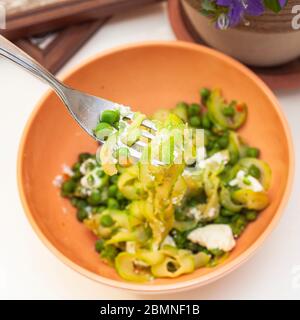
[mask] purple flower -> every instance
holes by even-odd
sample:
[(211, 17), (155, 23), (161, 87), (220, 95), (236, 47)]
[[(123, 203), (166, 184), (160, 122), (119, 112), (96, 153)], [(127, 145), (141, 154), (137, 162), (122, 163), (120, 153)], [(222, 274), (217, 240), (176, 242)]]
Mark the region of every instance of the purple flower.
[[(228, 8), (228, 15), (222, 14), (218, 17), (217, 24), (217, 28), (224, 29), (230, 26), (231, 27), (236, 26), (242, 20), (245, 15), (255, 16), (259, 16), (263, 13), (265, 9), (264, 7), (263, 0), (216, 0), (216, 4), (219, 6)], [(279, 0), (285, 4), (286, 0)]]
[(287, 1), (288, 0), (279, 0), (279, 3), (282, 9), (285, 5), (286, 5)]

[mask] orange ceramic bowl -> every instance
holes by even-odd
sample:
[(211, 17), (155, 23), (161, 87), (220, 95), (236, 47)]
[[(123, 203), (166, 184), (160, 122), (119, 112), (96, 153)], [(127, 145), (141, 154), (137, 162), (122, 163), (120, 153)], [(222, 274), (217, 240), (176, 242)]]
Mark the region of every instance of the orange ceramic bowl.
[(220, 87), (227, 98), (245, 101), (249, 107), (249, 115), (247, 123), (239, 132), (246, 141), (260, 148), (262, 158), (270, 164), (273, 172), (272, 188), (270, 189), (271, 205), (261, 213), (257, 221), (248, 227), (227, 260), (216, 268), (204, 268), (175, 279), (158, 279), (150, 283), (144, 284), (129, 283), (120, 278), (114, 269), (101, 261), (94, 249), (95, 236), (76, 220), (75, 212), (67, 200), (60, 197), (59, 191), (52, 183), (55, 176), (61, 173), (63, 164), (72, 165), (80, 152), (95, 152), (98, 146), (75, 122), (55, 94), (50, 91), (40, 102), (33, 113), (26, 127), (20, 147), (18, 165), (18, 178), (20, 194), (28, 219), (41, 239), (52, 252), (66, 264), (89, 278), (114, 287), (145, 293), (160, 293), (173, 292), (196, 287), (206, 284), (223, 276), (238, 267), (249, 258), (271, 232), (281, 215), (290, 193), (291, 183), (294, 170), (292, 143), (287, 123), (273, 94), (260, 79), (238, 62), (216, 51), (197, 45), (178, 42), (153, 42), (123, 47), (101, 54), (77, 67), (64, 77), (65, 83), (80, 90), (131, 106), (136, 110), (149, 114), (161, 108), (171, 108), (179, 101), (195, 102), (199, 100), (199, 87)]

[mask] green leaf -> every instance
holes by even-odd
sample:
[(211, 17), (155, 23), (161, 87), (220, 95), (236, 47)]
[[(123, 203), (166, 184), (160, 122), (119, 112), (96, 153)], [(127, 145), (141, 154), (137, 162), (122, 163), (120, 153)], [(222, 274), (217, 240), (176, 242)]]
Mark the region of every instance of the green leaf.
[(210, 0), (203, 0), (202, 3), (202, 9), (206, 11), (207, 13), (207, 11), (211, 12), (212, 10), (212, 12), (216, 10), (216, 5), (214, 1)]
[(281, 7), (279, 1), (277, 0), (264, 0), (264, 3), (266, 7), (276, 13), (280, 12), (281, 11)]

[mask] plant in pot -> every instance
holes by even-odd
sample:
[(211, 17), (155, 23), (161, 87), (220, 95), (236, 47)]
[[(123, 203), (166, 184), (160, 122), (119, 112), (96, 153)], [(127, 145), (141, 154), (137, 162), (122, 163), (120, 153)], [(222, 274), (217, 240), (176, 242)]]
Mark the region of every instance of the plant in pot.
[(262, 67), (280, 65), (295, 59), (300, 56), (300, 4), (299, 0), (180, 0), (186, 16), (190, 21), (195, 30), (204, 41), (211, 46), (232, 56), (249, 65)]

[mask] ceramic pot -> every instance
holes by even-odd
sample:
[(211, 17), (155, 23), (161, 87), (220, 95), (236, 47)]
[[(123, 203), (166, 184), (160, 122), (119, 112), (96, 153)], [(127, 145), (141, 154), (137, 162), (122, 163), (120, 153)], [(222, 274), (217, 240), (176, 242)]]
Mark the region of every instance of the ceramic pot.
[(200, 12), (201, 4), (202, 0), (180, 0), (185, 14), (194, 28), (201, 38), (211, 46), (249, 65), (265, 67), (283, 64), (295, 59), (300, 56), (300, 29), (297, 30), (293, 29), (292, 21), (300, 23), (300, 16), (298, 18), (296, 13), (292, 13), (292, 9), (298, 4), (300, 12), (299, 0), (290, 0), (285, 8), (278, 14), (269, 11), (263, 15), (258, 17), (247, 17), (248, 26), (242, 24), (234, 28), (226, 30), (219, 30), (212, 24), (208, 18), (203, 16)]

